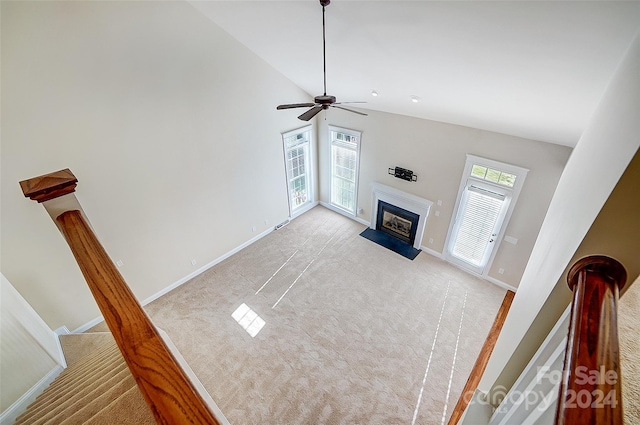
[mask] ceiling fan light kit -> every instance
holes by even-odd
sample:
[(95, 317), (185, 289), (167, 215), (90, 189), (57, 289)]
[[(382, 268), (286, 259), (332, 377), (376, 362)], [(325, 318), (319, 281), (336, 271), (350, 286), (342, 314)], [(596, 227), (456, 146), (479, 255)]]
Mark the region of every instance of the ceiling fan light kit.
[(301, 120), (308, 121), (311, 119), (321, 111), (329, 108), (330, 107), (336, 108), (361, 115), (366, 116), (367, 114), (340, 106), (337, 105), (351, 103), (366, 103), (364, 102), (337, 102), (336, 96), (327, 95), (326, 90), (326, 51), (325, 28), (325, 6), (330, 5), (330, 0), (319, 0), (322, 8), (323, 62), (324, 90), (323, 95), (317, 96), (314, 99), (314, 103), (308, 103), (286, 104), (277, 106), (277, 110), (297, 108), (303, 108), (301, 107), (312, 108), (297, 117)]

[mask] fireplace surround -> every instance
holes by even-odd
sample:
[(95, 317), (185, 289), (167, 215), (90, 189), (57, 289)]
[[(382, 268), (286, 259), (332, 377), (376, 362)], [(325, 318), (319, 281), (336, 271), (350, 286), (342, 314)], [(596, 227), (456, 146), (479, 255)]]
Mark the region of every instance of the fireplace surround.
[[(412, 214), (411, 218), (407, 218), (405, 212), (401, 211), (394, 223), (387, 227), (396, 227), (400, 234), (403, 235), (407, 234), (403, 220), (410, 220), (417, 215), (417, 222), (412, 227), (409, 233), (414, 232), (413, 237), (411, 234), (407, 235), (409, 240), (404, 241), (410, 244), (417, 249), (421, 249), (423, 235), (429, 212), (433, 202), (428, 200), (376, 182), (374, 182), (373, 187), (370, 229), (386, 231), (378, 228), (380, 214), (384, 214), (384, 204), (380, 207), (380, 201), (386, 204), (393, 206)], [(380, 220), (384, 223), (384, 215)], [(398, 211), (392, 210), (392, 215)]]

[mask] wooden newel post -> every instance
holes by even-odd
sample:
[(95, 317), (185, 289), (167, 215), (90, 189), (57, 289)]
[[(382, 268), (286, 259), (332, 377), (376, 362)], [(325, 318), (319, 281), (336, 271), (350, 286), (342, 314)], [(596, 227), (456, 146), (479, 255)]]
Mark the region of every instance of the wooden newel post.
[(625, 285), (627, 276), (624, 267), (616, 260), (603, 256), (590, 256), (577, 261), (569, 271), (567, 279), (570, 289), (574, 291), (564, 367), (555, 422), (560, 425), (622, 424), (623, 418), (617, 320), (617, 304), (620, 290)]
[[(80, 210), (74, 209), (66, 210), (69, 204), (80, 206), (74, 196), (77, 180), (69, 169), (59, 171), (20, 182), (25, 196), (44, 204), (64, 236), (115, 340), (127, 364), (158, 424), (220, 424), (218, 420), (178, 362), (104, 249)], [(62, 197), (74, 197), (73, 201), (61, 202)]]

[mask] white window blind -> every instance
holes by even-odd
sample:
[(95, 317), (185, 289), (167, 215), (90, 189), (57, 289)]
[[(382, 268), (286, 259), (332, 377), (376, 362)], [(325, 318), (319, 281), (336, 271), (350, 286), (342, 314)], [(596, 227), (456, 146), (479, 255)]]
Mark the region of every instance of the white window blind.
[(487, 247), (494, 237), (494, 230), (505, 200), (505, 195), (488, 190), (469, 183), (465, 191), (463, 199), (464, 204), (461, 209), (462, 213), (459, 224), (458, 232), (452, 252), (453, 255), (471, 264), (481, 266)]

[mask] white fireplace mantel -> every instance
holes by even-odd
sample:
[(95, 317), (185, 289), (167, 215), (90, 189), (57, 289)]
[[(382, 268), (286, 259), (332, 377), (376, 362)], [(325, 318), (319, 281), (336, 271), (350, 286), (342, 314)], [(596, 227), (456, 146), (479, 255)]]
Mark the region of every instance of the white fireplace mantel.
[(423, 235), (430, 209), (434, 202), (428, 200), (376, 182), (372, 182), (373, 190), (370, 228), (376, 229), (378, 206), (378, 200), (386, 202), (414, 213), (419, 216), (415, 239), (413, 247), (417, 249), (421, 249)]

